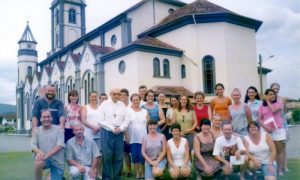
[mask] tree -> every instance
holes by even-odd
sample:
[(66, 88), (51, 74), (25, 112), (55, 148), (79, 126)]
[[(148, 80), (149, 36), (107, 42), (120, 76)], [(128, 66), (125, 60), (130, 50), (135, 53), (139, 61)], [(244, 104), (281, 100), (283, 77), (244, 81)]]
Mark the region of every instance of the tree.
[(294, 122), (300, 122), (300, 110), (298, 107), (297, 109), (293, 109), (292, 111), (292, 115)]

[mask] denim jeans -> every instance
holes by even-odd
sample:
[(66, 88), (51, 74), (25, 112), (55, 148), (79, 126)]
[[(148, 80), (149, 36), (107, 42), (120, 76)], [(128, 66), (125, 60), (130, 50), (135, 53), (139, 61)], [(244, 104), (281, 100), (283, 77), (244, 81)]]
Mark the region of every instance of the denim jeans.
[(102, 152), (102, 158), (103, 164), (102, 179), (105, 180), (117, 180), (121, 179), (120, 174), (122, 169), (124, 153), (123, 133), (118, 134), (114, 134), (110, 131), (105, 130), (107, 129), (102, 128), (100, 132), (101, 132), (101, 136), (102, 140), (101, 142)]
[(56, 180), (62, 180), (63, 178), (64, 170), (56, 167), (52, 165), (52, 164), (48, 159), (45, 163), (45, 165), (44, 169), (48, 169), (48, 168), (50, 169), (50, 173), (51, 179)]

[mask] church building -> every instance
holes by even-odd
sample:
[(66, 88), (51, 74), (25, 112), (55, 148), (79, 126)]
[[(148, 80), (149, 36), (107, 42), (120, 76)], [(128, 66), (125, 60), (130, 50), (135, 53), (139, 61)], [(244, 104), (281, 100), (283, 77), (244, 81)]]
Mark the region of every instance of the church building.
[[(28, 131), (31, 127), (31, 112), (34, 101), (44, 95), (45, 85), (54, 84), (57, 89), (57, 97), (67, 104), (67, 95), (69, 91), (74, 89), (79, 92), (79, 101), (81, 105), (88, 104), (88, 93), (95, 90), (100, 93), (106, 92), (115, 87), (128, 89), (130, 93), (137, 92), (140, 85), (145, 85), (150, 89), (163, 90), (169, 95), (175, 92), (189, 93), (201, 90), (209, 98), (215, 95), (214, 85), (220, 82), (225, 85), (227, 95), (236, 87), (240, 88), (243, 92), (251, 85), (259, 87), (259, 79), (256, 50), (256, 33), (263, 22), (236, 13), (205, 0), (197, 0), (189, 4), (176, 0), (143, 0), (87, 33), (85, 13), (87, 5), (84, 0), (53, 0), (50, 7), (51, 15), (51, 47), (46, 59), (38, 59), (38, 53), (36, 48), (38, 44), (28, 24), (19, 42), (18, 61), (18, 80), (16, 89), (18, 129)], [(271, 70), (263, 69), (263, 79), (265, 82), (265, 75)], [(102, 16), (100, 12), (94, 16)]]

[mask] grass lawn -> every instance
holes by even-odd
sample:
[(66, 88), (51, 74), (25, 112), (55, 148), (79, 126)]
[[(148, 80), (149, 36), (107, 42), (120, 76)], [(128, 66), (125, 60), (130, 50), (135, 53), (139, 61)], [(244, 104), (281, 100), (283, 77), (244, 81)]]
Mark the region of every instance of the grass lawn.
[[(33, 156), (31, 152), (12, 152), (10, 153), (0, 153), (0, 179), (3, 180), (33, 180), (34, 178), (33, 160)], [(289, 160), (289, 166), (290, 172), (284, 176), (277, 179), (281, 180), (289, 180), (300, 179), (300, 160)], [(167, 173), (164, 175), (164, 179), (170, 179), (169, 175)], [(193, 179), (196, 179), (196, 173), (194, 169), (193, 174)], [(125, 179), (123, 180), (135, 179), (133, 178), (127, 178), (125, 177), (121, 179)]]

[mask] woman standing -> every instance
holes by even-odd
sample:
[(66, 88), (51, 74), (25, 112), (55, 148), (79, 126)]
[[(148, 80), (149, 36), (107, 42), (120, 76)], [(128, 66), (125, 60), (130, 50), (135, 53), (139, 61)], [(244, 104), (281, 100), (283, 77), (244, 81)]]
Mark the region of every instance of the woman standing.
[[(213, 152), (215, 141), (214, 135), (212, 134), (210, 130), (211, 128), (211, 124), (210, 120), (206, 119), (203, 119), (200, 124), (201, 132), (196, 135), (194, 139), (194, 144), (195, 162), (195, 166), (201, 176), (207, 177), (211, 177), (217, 172), (221, 170), (222, 168), (221, 164), (212, 156)], [(198, 177), (199, 180), (202, 177)]]
[(158, 126), (161, 126), (165, 124), (165, 118), (163, 112), (155, 102), (154, 104), (154, 91), (150, 90), (145, 94), (147, 103), (141, 106), (142, 108), (147, 110), (148, 114), (149, 114), (150, 120), (154, 120), (157, 121)]
[[(86, 104), (88, 105), (82, 107), (82, 112), (81, 110), (82, 117), (82, 121), (84, 125), (84, 136), (94, 140), (96, 143), (101, 154), (100, 134), (100, 130), (99, 119), (100, 109), (98, 105), (98, 94), (96, 91), (92, 91), (89, 95), (89, 104)], [(101, 155), (99, 158), (99, 164), (97, 173), (99, 177), (100, 176), (101, 164)]]
[(248, 135), (247, 134), (247, 130), (248, 122), (249, 124), (252, 120), (251, 115), (251, 111), (249, 107), (245, 104), (240, 101), (241, 97), (241, 93), (239, 89), (237, 88), (235, 88), (232, 92), (231, 96), (233, 100), (234, 103), (229, 107), (230, 112), (230, 116), (231, 122), (233, 126), (233, 131), (238, 134), (242, 136)]
[[(270, 88), (274, 90), (277, 96), (278, 101), (282, 101), (283, 105), (282, 114), (284, 121), (284, 128), (286, 131), (287, 137), (285, 141), (283, 142), (286, 143), (287, 143), (288, 137), (289, 137), (288, 132), (288, 124), (286, 114), (287, 110), (286, 106), (286, 102), (283, 98), (278, 95), (279, 93), (280, 87), (279, 83), (275, 83), (277, 82), (271, 84)], [(288, 169), (288, 167), (287, 152), (285, 148), (284, 157), (284, 171), (286, 172), (290, 171)]]
[(73, 126), (79, 122), (81, 122), (81, 107), (82, 106), (78, 105), (78, 92), (75, 90), (73, 90), (68, 93), (68, 105), (65, 106), (65, 114), (66, 119), (65, 126), (65, 143), (71, 138), (74, 136), (73, 131)]
[(256, 88), (252, 86), (251, 86), (247, 89), (245, 97), (244, 102), (245, 103), (248, 105), (251, 111), (252, 119), (254, 121), (258, 121), (258, 112), (259, 108), (262, 103), (262, 101), (260, 99), (258, 92)]
[(224, 85), (220, 83), (219, 83), (215, 85), (216, 97), (214, 97), (211, 101), (211, 109), (213, 113), (213, 114), (217, 114), (221, 116), (222, 120), (221, 118), (222, 121), (230, 120), (229, 107), (232, 103), (229, 97), (225, 96), (224, 95)]
[(275, 145), (277, 154), (276, 153), (276, 157), (278, 168), (278, 175), (283, 175), (284, 161), (284, 154), (286, 146), (287, 145), (283, 142), (286, 140), (286, 131), (283, 124), (284, 122), (282, 115), (283, 104), (281, 101), (277, 101), (277, 97), (275, 91), (271, 89), (267, 89), (265, 92), (263, 103), (260, 107), (259, 110), (259, 121), (261, 125), (267, 132), (271, 133), (271, 135)]
[(182, 177), (186, 178), (190, 176), (191, 172), (191, 166), (188, 143), (186, 139), (180, 136), (181, 131), (181, 127), (180, 124), (176, 123), (171, 125), (171, 131), (173, 136), (174, 137), (167, 141), (167, 155), (169, 166), (169, 172), (172, 179), (176, 179)]
[(244, 143), (247, 150), (247, 154), (249, 158), (249, 168), (254, 174), (254, 178), (255, 176), (256, 178), (255, 173), (257, 169), (262, 169), (264, 177), (265, 180), (275, 180), (277, 175), (275, 163), (276, 151), (275, 146), (270, 135), (265, 132), (261, 132), (259, 124), (255, 121), (251, 122), (250, 122), (247, 128), (249, 133), (247, 134), (249, 135), (245, 137), (245, 139)]
[(192, 106), (191, 105), (188, 96), (184, 95), (179, 97), (179, 104), (177, 110), (175, 110), (172, 122), (175, 123), (177, 123), (176, 122), (180, 124), (182, 129), (181, 134), (181, 136), (186, 138), (188, 140), (190, 152), (193, 148), (193, 144), (194, 132), (195, 127), (196, 129), (197, 123), (196, 116)]
[(144, 172), (145, 170), (144, 165), (145, 161), (143, 157), (141, 152), (142, 146), (142, 139), (146, 134), (147, 136), (147, 122), (149, 119), (148, 113), (145, 109), (141, 109), (140, 106), (141, 99), (139, 95), (137, 94), (132, 94), (130, 98), (131, 102), (131, 107), (127, 109), (127, 114), (126, 118), (128, 118), (129, 124), (128, 128), (126, 132), (125, 138), (130, 147), (131, 156), (135, 167), (136, 177), (137, 179), (142, 178), (144, 178)]
[(196, 131), (199, 132), (200, 132), (200, 126), (202, 119), (207, 119), (211, 120), (212, 116), (212, 112), (210, 108), (210, 106), (204, 104), (205, 96), (203, 92), (197, 91), (199, 92), (195, 92), (194, 97), (196, 103), (197, 104), (193, 107), (196, 114), (197, 120), (197, 124)]
[(155, 177), (159, 177), (163, 175), (163, 171), (166, 165), (167, 161), (165, 155), (166, 157), (166, 140), (164, 135), (158, 132), (157, 131), (158, 126), (157, 121), (153, 120), (149, 120), (148, 123), (148, 131), (149, 133), (145, 136), (144, 137), (142, 141), (142, 154), (146, 161), (145, 164), (145, 179), (147, 180), (151, 180), (155, 178)]
[(166, 118), (167, 113), (168, 109), (168, 107), (165, 102), (165, 99), (166, 97), (164, 93), (160, 92), (158, 96), (158, 104), (159, 108), (163, 111), (163, 114), (165, 118), (166, 122), (165, 124), (161, 126), (161, 131), (165, 136), (167, 140), (171, 138), (172, 136), (169, 132), (170, 125), (170, 121), (167, 120), (170, 120)]

